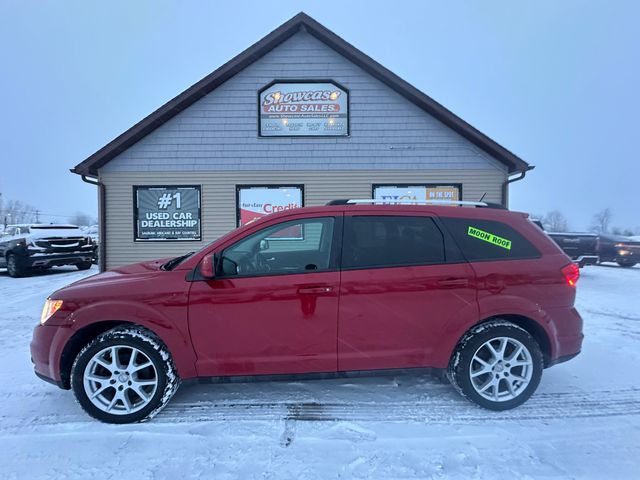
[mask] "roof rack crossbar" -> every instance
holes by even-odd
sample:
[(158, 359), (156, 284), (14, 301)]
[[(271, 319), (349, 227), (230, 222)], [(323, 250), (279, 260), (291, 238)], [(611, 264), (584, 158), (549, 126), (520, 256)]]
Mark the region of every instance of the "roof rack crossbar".
[(398, 200), (376, 199), (345, 199), (343, 200), (335, 200), (328, 203), (333, 205), (346, 204), (371, 204), (414, 205), (455, 205), (487, 207), (491, 205), (486, 202), (464, 201), (442, 200)]

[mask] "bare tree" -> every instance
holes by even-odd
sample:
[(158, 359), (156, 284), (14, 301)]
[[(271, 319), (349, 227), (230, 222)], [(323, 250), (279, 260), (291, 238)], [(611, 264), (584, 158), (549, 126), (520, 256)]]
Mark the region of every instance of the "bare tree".
[(611, 209), (607, 207), (603, 210), (597, 213), (593, 217), (591, 227), (591, 231), (598, 233), (608, 233), (610, 224), (613, 216)]
[(545, 230), (552, 232), (565, 232), (569, 229), (568, 226), (568, 222), (563, 213), (557, 210), (555, 210), (548, 213), (542, 218), (542, 222)]
[(7, 217), (7, 222), (12, 224), (29, 223), (34, 223), (36, 216), (36, 210), (34, 207), (19, 200), (9, 200), (6, 204), (4, 211), (4, 216)]
[(87, 214), (77, 211), (73, 216), (69, 217), (69, 222), (75, 225), (82, 226), (88, 226), (92, 224), (92, 218)]

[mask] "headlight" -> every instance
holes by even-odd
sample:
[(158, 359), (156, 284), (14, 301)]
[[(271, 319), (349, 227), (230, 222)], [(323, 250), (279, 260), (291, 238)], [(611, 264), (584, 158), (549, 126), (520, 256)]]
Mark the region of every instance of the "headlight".
[(40, 322), (41, 325), (44, 325), (47, 320), (52, 316), (60, 309), (63, 304), (63, 300), (55, 300), (48, 298), (45, 302), (42, 312)]

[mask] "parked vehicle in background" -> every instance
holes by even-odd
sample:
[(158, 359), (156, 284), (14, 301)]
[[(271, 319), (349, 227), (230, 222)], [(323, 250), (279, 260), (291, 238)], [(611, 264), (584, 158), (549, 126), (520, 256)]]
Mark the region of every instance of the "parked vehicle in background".
[(623, 267), (633, 267), (636, 263), (640, 262), (640, 241), (635, 241), (628, 237), (605, 234), (601, 234), (598, 238), (598, 253), (601, 262), (614, 262)]
[(543, 369), (577, 356), (582, 346), (582, 319), (574, 307), (579, 270), (554, 242), (522, 214), (475, 203), (478, 209), (433, 205), (381, 205), (379, 200), (332, 202), (329, 206), (301, 208), (270, 214), (231, 232), (201, 250), (178, 257), (120, 267), (77, 282), (53, 293), (46, 301), (39, 324), (34, 331), (31, 349), (36, 375), (65, 389), (72, 389), (80, 405), (94, 418), (113, 423), (139, 422), (153, 417), (172, 398), (182, 378), (299, 374), (343, 375), (347, 372), (419, 368), (441, 369), (461, 395), (487, 409), (502, 410), (514, 408), (526, 401), (538, 387)]
[(5, 267), (11, 277), (19, 277), (30, 271), (47, 269), (55, 266), (74, 265), (80, 270), (85, 270), (90, 268), (95, 258), (96, 246), (91, 237), (84, 234), (77, 226), (71, 225), (41, 224), (21, 224), (19, 225), (8, 225), (0, 239), (0, 267)]
[(92, 238), (93, 241), (96, 246), (94, 261), (93, 264), (98, 264), (99, 256), (99, 225), (92, 225), (83, 228), (84, 233)]
[(598, 235), (593, 233), (580, 233), (550, 232), (545, 230), (541, 220), (533, 220), (534, 223), (548, 234), (561, 249), (581, 268), (587, 265), (593, 265), (599, 263), (599, 258), (597, 249), (598, 243)]

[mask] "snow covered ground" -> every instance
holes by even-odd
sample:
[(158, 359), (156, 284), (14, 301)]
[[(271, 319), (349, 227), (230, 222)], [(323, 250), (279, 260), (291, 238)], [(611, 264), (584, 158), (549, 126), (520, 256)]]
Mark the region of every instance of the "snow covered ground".
[(62, 391), (35, 378), (29, 359), (29, 342), (45, 296), (57, 288), (96, 271), (82, 272), (61, 268), (42, 276), (13, 280), (0, 270), (0, 475), (4, 478), (134, 478), (139, 479), (172, 478), (465, 478), (640, 478), (640, 267), (625, 269), (610, 265), (583, 268), (578, 290), (578, 307), (584, 319), (586, 338), (582, 354), (574, 360), (545, 371), (539, 390), (524, 406), (508, 413), (493, 413), (476, 407), (459, 397), (452, 388), (427, 375), (396, 376), (358, 379), (197, 385), (181, 389), (167, 408), (149, 424), (118, 426), (101, 424), (84, 414), (69, 391)]

